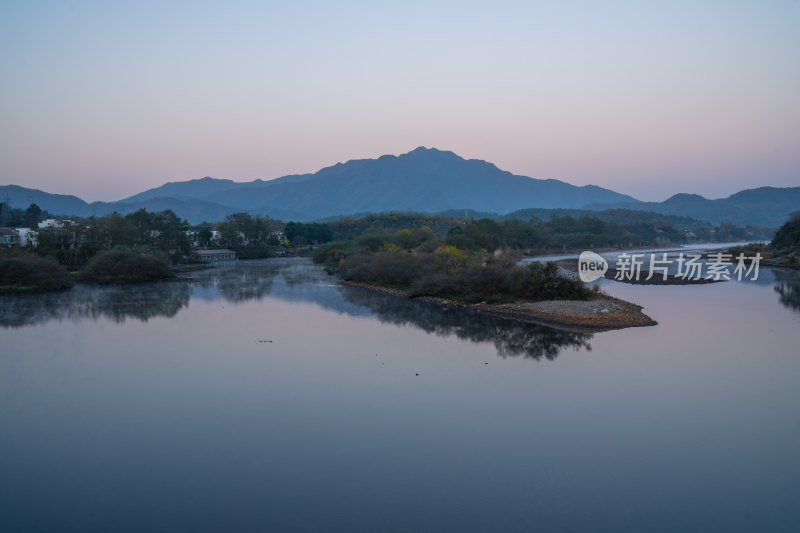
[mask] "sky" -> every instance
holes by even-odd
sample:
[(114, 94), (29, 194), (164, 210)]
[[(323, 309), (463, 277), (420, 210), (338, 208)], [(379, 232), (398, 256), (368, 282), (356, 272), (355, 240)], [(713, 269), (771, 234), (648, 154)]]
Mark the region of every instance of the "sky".
[(717, 198), (760, 185), (800, 187), (800, 1), (761, 1), (451, 2), (205, 2), (23, 1), (0, 1), (0, 185), (11, 184), (78, 196), (88, 201), (117, 200), (166, 182), (211, 177), (247, 181), (315, 171), (341, 161), (404, 153), (421, 146), (450, 150), (463, 157), (487, 160), (515, 174), (603, 186), (648, 201), (659, 201), (681, 191)]

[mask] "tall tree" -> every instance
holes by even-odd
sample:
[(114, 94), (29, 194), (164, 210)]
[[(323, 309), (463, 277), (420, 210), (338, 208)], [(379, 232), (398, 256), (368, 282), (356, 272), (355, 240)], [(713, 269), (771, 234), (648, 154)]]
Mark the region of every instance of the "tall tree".
[(38, 229), (38, 224), (42, 219), (42, 211), (40, 207), (35, 203), (31, 203), (25, 212), (23, 219), (23, 223), (25, 227), (32, 229)]

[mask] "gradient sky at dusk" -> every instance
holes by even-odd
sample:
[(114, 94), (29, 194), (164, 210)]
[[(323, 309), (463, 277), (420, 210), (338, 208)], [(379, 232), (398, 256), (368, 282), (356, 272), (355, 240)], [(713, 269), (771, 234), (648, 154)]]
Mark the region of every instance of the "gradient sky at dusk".
[(644, 200), (662, 200), (677, 192), (692, 192), (715, 198), (762, 185), (799, 186), (800, 177), (800, 1), (643, 2), (274, 2), (48, 2), (3, 0), (0, 13), (0, 182), (77, 195), (88, 201), (118, 199), (165, 182), (210, 176), (246, 181), (314, 171), (342, 160), (403, 153), (421, 145), (454, 151), (462, 157), (484, 159), (516, 174), (608, 187)]

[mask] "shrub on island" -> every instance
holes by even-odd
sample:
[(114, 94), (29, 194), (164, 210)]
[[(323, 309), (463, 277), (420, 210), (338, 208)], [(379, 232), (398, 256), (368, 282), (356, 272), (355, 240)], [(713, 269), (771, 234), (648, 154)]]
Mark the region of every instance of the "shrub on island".
[(69, 273), (52, 257), (44, 257), (29, 253), (14, 253), (0, 257), (0, 292), (38, 292), (58, 290), (69, 288), (74, 285), (74, 281)]
[(79, 273), (79, 279), (83, 281), (93, 281), (101, 283), (120, 283), (154, 281), (174, 276), (169, 257), (164, 252), (142, 248), (131, 248), (123, 246), (117, 246), (111, 249), (100, 253), (93, 257)]
[(336, 269), (341, 277), (348, 281), (368, 283), (405, 290), (411, 296), (434, 296), (473, 302), (484, 301), (495, 303), (523, 300), (530, 301), (554, 299), (592, 299), (594, 293), (580, 281), (561, 276), (555, 263), (543, 264), (535, 262), (520, 266), (513, 255), (464, 250), (452, 245), (439, 246), (434, 252), (424, 252), (419, 249), (413, 252), (384, 246), (380, 252), (372, 252), (369, 243), (361, 241), (360, 246), (333, 243), (316, 252), (314, 260)]

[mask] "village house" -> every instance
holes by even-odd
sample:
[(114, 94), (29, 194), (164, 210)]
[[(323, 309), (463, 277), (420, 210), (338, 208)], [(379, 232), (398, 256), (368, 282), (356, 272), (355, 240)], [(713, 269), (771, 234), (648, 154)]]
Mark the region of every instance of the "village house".
[(0, 245), (4, 245), (8, 247), (16, 246), (20, 246), (20, 236), (18, 232), (15, 228), (0, 227)]
[(70, 220), (62, 220), (50, 218), (51, 219), (45, 219), (38, 223), (39, 229), (62, 229), (67, 228), (75, 224)]
[(38, 246), (38, 232), (29, 228), (15, 228), (19, 235), (19, 242), (20, 246), (25, 246), (30, 245), (34, 247)]
[(194, 260), (202, 262), (210, 262), (231, 261), (236, 259), (236, 254), (234, 251), (227, 249), (216, 249), (212, 250), (195, 250), (191, 253)]

